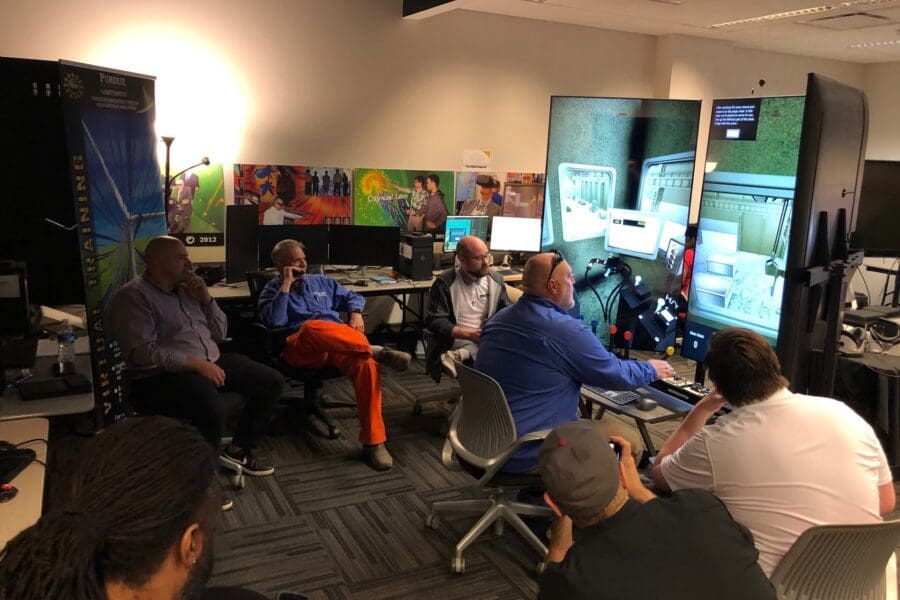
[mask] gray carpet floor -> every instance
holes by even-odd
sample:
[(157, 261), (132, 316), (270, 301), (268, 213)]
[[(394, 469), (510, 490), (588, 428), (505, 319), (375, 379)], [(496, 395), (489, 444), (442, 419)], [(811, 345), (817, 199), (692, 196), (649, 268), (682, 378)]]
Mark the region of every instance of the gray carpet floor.
[[(455, 381), (445, 379), (439, 387), (423, 373), (421, 361), (414, 361), (407, 373), (397, 374), (386, 370), (383, 375), (384, 415), (395, 466), (390, 472), (375, 472), (361, 461), (357, 437), (359, 429), (355, 408), (332, 409), (344, 435), (333, 441), (310, 432), (308, 424), (286, 406), (273, 422), (263, 448), (277, 467), (274, 476), (247, 479), (244, 490), (231, 489), (223, 472), (222, 480), (235, 508), (222, 514), (215, 545), (216, 561), (211, 584), (241, 586), (255, 590), (272, 599), (282, 590), (301, 592), (314, 599), (378, 599), (397, 598), (458, 599), (534, 599), (537, 589), (535, 570), (539, 557), (511, 527), (500, 537), (487, 532), (466, 551), (466, 573), (452, 574), (449, 567), (453, 545), (474, 524), (475, 517), (443, 515), (436, 531), (423, 526), (433, 501), (469, 498), (474, 480), (466, 473), (446, 470), (439, 459), (451, 405), (460, 393)], [(45, 509), (53, 505), (54, 492), (84, 439), (68, 432), (65, 423), (54, 419)], [(352, 389), (345, 378), (327, 383), (325, 392), (336, 399), (352, 399)], [(648, 426), (654, 443), (658, 448), (677, 424), (672, 422)], [(693, 365), (677, 356), (669, 360), (682, 376), (693, 377)], [(607, 412), (603, 419), (615, 419), (631, 427), (630, 420)], [(412, 414), (416, 398), (423, 402), (422, 414)], [(542, 532), (547, 524), (535, 524), (535, 532)]]
[[(223, 513), (216, 548), (216, 564), (212, 584), (245, 586), (272, 597), (280, 590), (298, 591), (317, 599), (446, 598), (514, 599), (535, 597), (537, 590), (535, 569), (540, 557), (509, 527), (501, 537), (487, 532), (465, 552), (466, 572), (460, 575), (450, 573), (450, 557), (455, 543), (474, 523), (475, 517), (443, 515), (436, 531), (423, 526), (433, 501), (469, 498), (474, 479), (464, 472), (448, 471), (441, 463), (440, 454), (452, 401), (460, 395), (456, 382), (445, 378), (439, 386), (424, 374), (421, 361), (414, 361), (407, 373), (383, 372), (384, 414), (388, 432), (388, 446), (396, 462), (392, 471), (377, 473), (360, 460), (359, 429), (355, 409), (330, 409), (342, 429), (342, 438), (331, 441), (313, 433), (304, 421), (285, 414), (274, 423), (264, 447), (278, 470), (271, 477), (249, 478), (244, 490), (227, 490), (236, 503), (233, 510)], [(326, 383), (325, 393), (336, 399), (353, 399), (349, 381), (339, 379)], [(661, 444), (675, 424), (667, 423), (650, 430), (655, 443)], [(416, 398), (423, 402), (422, 414), (412, 414)], [(690, 366), (673, 361), (683, 374), (691, 375)], [(603, 419), (617, 419), (616, 415), (608, 414)]]

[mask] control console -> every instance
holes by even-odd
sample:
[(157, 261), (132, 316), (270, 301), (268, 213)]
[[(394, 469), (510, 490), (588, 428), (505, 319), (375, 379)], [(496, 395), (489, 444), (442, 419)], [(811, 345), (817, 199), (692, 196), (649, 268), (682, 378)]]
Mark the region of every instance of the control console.
[(657, 381), (650, 384), (653, 387), (691, 404), (695, 404), (711, 391), (701, 384), (676, 375), (676, 376)]

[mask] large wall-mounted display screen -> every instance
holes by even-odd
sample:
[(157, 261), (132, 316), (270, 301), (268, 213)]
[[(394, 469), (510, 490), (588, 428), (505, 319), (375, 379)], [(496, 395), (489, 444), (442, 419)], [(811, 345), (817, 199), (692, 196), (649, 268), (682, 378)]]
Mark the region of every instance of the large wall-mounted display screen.
[[(652, 330), (654, 311), (666, 309), (657, 301), (679, 294), (682, 272), (680, 260), (667, 258), (681, 254), (688, 217), (700, 113), (700, 101), (570, 97), (552, 97), (551, 103), (542, 248), (558, 248), (570, 263), (576, 276), (576, 297), (586, 322), (596, 321), (601, 330), (617, 319), (620, 294), (626, 296), (633, 322), (647, 308)], [(641, 281), (644, 286), (637, 295), (629, 295), (621, 277), (608, 272), (603, 262), (612, 256), (630, 268), (630, 282)], [(666, 322), (658, 321), (662, 329), (670, 329)]]
[(789, 97), (715, 100), (713, 104), (696, 244), (682, 354), (694, 360), (704, 360), (710, 336), (717, 330), (731, 326), (747, 327), (758, 332), (775, 345), (777, 341), (781, 316), (787, 252), (793, 213), (797, 170), (805, 98)]

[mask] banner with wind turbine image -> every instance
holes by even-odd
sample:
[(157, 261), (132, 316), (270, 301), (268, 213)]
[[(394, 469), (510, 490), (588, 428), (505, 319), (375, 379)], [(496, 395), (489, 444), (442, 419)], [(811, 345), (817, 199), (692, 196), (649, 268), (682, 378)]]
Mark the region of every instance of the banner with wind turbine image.
[(90, 341), (94, 390), (99, 418), (108, 424), (124, 416), (119, 350), (106, 331), (103, 318), (107, 304), (118, 288), (144, 270), (144, 250), (150, 238), (166, 234), (167, 226), (157, 153), (155, 127), (154, 79), (150, 77), (61, 61), (61, 91), (66, 128), (70, 172), (75, 202), (85, 288), (87, 325)]

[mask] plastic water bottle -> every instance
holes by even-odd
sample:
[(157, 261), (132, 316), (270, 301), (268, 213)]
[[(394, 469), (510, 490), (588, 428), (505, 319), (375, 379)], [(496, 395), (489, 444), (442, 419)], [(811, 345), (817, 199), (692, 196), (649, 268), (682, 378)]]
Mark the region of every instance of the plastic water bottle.
[(76, 334), (70, 325), (68, 320), (64, 320), (61, 327), (57, 333), (58, 349), (57, 368), (60, 373), (71, 372), (74, 368)]

